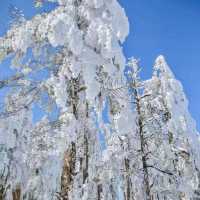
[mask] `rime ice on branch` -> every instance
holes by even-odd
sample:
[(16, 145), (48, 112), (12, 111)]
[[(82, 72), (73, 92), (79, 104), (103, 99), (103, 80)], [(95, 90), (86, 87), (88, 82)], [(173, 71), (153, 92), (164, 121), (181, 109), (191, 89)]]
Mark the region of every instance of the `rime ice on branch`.
[[(159, 56), (156, 61), (152, 78), (148, 80), (141, 80), (139, 73), (140, 69), (137, 60), (133, 59), (128, 63), (129, 67), (124, 78), (125, 60), (121, 46), (129, 32), (128, 20), (124, 11), (116, 0), (48, 0), (59, 4), (52, 12), (37, 15), (30, 20), (21, 20), (20, 23), (14, 24), (4, 37), (0, 38), (0, 60), (11, 59), (11, 67), (15, 69), (15, 74), (0, 81), (0, 89), (9, 88), (10, 93), (6, 95), (0, 115), (0, 175), (0, 199), (13, 200), (23, 199), (28, 200), (33, 199), (42, 200), (51, 199), (74, 200), (113, 200), (122, 199), (126, 200), (141, 199), (149, 200), (156, 199), (177, 200), (198, 199), (200, 188), (199, 142), (196, 129), (188, 110), (188, 104), (181, 85), (174, 77), (163, 56)], [(36, 123), (32, 122), (32, 110), (36, 104), (45, 111), (46, 115)], [(48, 114), (54, 114), (55, 108), (59, 113), (55, 120), (51, 120)], [(40, 7), (46, 0), (35, 0), (35, 6)], [(41, 73), (49, 75), (41, 79)]]

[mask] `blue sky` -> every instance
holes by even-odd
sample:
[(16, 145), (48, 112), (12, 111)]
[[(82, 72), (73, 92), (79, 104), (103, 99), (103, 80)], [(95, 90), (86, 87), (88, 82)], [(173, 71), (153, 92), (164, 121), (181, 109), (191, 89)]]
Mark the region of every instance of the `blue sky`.
[[(200, 0), (119, 0), (121, 4), (125, 9), (130, 21), (130, 34), (124, 46), (124, 51), (126, 56), (129, 57), (133, 56), (141, 59), (141, 64), (144, 68), (143, 73), (143, 77), (146, 78), (150, 77), (154, 60), (159, 55), (163, 53), (176, 76), (182, 83), (190, 103), (190, 110), (197, 123), (198, 127), (200, 131), (200, 108), (199, 104), (200, 100), (200, 93), (199, 89), (200, 83), (200, 20)], [(0, 5), (0, 36), (5, 33), (8, 28), (8, 23), (10, 19), (8, 15), (9, 6), (13, 5), (23, 10), (24, 13), (27, 18), (31, 18), (35, 14), (39, 12), (51, 10), (54, 6), (49, 4), (40, 10), (33, 9), (33, 0), (1, 0)]]

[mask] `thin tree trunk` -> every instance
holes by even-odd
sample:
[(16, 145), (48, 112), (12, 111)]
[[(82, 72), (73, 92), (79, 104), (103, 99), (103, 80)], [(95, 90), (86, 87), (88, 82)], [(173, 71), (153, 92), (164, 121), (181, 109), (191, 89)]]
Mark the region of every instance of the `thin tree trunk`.
[(136, 106), (138, 117), (139, 134), (140, 140), (140, 145), (142, 157), (142, 164), (144, 176), (144, 185), (146, 196), (146, 200), (152, 200), (151, 195), (150, 185), (148, 169), (146, 153), (146, 146), (144, 134), (143, 127), (143, 122), (141, 108), (140, 102), (140, 98), (137, 90), (135, 88), (134, 90), (134, 94), (136, 102)]
[(75, 172), (76, 153), (76, 147), (75, 143), (72, 142), (70, 148), (65, 153), (64, 158), (64, 162), (62, 174), (61, 179), (61, 191), (60, 196), (61, 196), (63, 200), (69, 200), (69, 193), (72, 188), (74, 172)]
[(111, 183), (109, 188), (111, 193), (112, 199), (113, 200), (117, 199), (116, 198), (116, 194), (113, 187), (113, 184)]
[(126, 176), (126, 200), (130, 200), (131, 198), (131, 186), (129, 174), (130, 168), (130, 164), (129, 159), (126, 158), (125, 160), (125, 164)]
[[(6, 193), (9, 186), (10, 185), (7, 185), (9, 174), (9, 172), (6, 174), (6, 168), (4, 168), (2, 174), (0, 174), (0, 200), (4, 200), (6, 197)], [(9, 170), (9, 168), (7, 169)]]
[(88, 139), (86, 135), (84, 135), (84, 147), (85, 153), (84, 151), (85, 156), (84, 154), (85, 158), (85, 165), (83, 171), (83, 184), (84, 184), (88, 176), (88, 171), (89, 157), (89, 149), (88, 144), (89, 146), (88, 141)]
[(13, 200), (20, 200), (21, 198), (21, 189), (19, 185), (15, 190), (12, 191), (12, 196)]
[(97, 200), (101, 200), (101, 196), (103, 195), (101, 195), (103, 191), (102, 184), (98, 184), (97, 187)]

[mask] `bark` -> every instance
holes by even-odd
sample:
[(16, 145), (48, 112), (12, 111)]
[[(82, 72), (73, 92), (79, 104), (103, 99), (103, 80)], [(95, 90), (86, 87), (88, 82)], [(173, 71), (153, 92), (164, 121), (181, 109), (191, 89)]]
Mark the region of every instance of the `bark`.
[(85, 165), (83, 171), (83, 185), (87, 179), (88, 175), (88, 171), (89, 157), (89, 149), (88, 144), (89, 146), (88, 141), (88, 139), (86, 135), (84, 135), (84, 152), (85, 150), (84, 154), (85, 160)]
[(198, 187), (194, 192), (194, 196), (195, 196), (193, 200), (200, 200), (200, 172), (198, 168), (196, 168), (198, 179)]
[(130, 167), (130, 163), (129, 159), (126, 158), (125, 160), (125, 164), (126, 176), (126, 200), (130, 200), (131, 198), (131, 181), (129, 175)]
[(19, 186), (17, 186), (15, 190), (12, 191), (12, 194), (13, 200), (20, 200), (21, 198), (21, 187)]
[(3, 171), (0, 175), (0, 200), (4, 200), (6, 196), (7, 188), (8, 190), (9, 186), (7, 182), (8, 182), (9, 173), (10, 172), (6, 173), (6, 169), (5, 167)]
[[(141, 108), (141, 104), (140, 100), (141, 100), (138, 93), (137, 89), (134, 89), (134, 99), (135, 97), (136, 108), (138, 116), (138, 121), (137, 121), (139, 129), (138, 132), (139, 132), (140, 144), (141, 155), (142, 165), (144, 176), (144, 187), (146, 196), (146, 200), (152, 200), (151, 195), (150, 183), (149, 176), (146, 152), (146, 144), (144, 132), (143, 127), (143, 120)], [(135, 88), (134, 86), (133, 88)]]
[(6, 193), (6, 189), (4, 185), (0, 185), (0, 200), (4, 200), (5, 198)]
[(103, 191), (102, 184), (98, 184), (97, 187), (97, 200), (101, 200), (102, 199), (101, 196), (103, 195), (101, 195)]
[(64, 157), (64, 163), (62, 172), (61, 181), (61, 190), (60, 195), (62, 200), (69, 200), (69, 192), (71, 191), (73, 183), (73, 178), (75, 170), (76, 152), (76, 147), (75, 143), (72, 143), (69, 149), (65, 152)]
[(111, 183), (109, 188), (110, 190), (111, 195), (112, 199), (113, 200), (114, 200), (118, 197), (117, 196), (114, 189), (113, 184), (114, 183)]

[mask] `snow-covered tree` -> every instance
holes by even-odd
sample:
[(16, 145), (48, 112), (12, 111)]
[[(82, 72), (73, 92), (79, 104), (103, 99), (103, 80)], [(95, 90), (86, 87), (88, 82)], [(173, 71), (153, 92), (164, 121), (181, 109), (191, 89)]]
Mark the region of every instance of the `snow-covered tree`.
[[(131, 59), (124, 77), (125, 60), (121, 46), (129, 32), (129, 24), (124, 11), (116, 0), (35, 0), (35, 6), (40, 7), (46, 2), (57, 2), (57, 6), (52, 12), (39, 14), (28, 20), (18, 10), (17, 21), (13, 21), (11, 28), (0, 40), (0, 60), (10, 59), (13, 75), (0, 80), (0, 89), (7, 91), (0, 112), (0, 200), (44, 200), (48, 199), (75, 200), (155, 200), (187, 200), (199, 198), (200, 168), (199, 142), (194, 123), (188, 111), (188, 104), (181, 85), (176, 79), (162, 56), (157, 58), (152, 78), (148, 80), (141, 80), (139, 74), (140, 70), (137, 60)], [(37, 122), (33, 121), (33, 110), (36, 105), (43, 110), (45, 116)]]
[[(192, 199), (195, 195), (195, 190), (198, 185), (199, 149), (198, 134), (187, 108), (188, 104), (181, 85), (180, 82), (175, 79), (163, 56), (159, 56), (156, 61), (152, 78), (143, 82), (139, 76), (140, 69), (135, 59), (130, 60), (129, 65), (131, 68), (127, 73), (133, 101), (135, 105), (136, 119), (136, 130), (134, 133), (135, 137), (134, 140), (139, 142), (138, 155), (141, 163), (139, 168), (142, 174), (143, 184), (142, 184), (144, 197), (135, 197), (136, 199), (140, 198), (147, 199)], [(134, 172), (132, 175), (135, 176)]]
[[(55, 102), (57, 107), (60, 112), (59, 117), (53, 122), (46, 117), (34, 125), (30, 119), (27, 123), (30, 127), (26, 136), (26, 141), (19, 139), (21, 146), (25, 146), (26, 151), (22, 162), (26, 167), (20, 167), (26, 174), (23, 179), (18, 181), (21, 186), (21, 196), (26, 199), (46, 199), (59, 198), (88, 199), (90, 194), (94, 195), (93, 199), (95, 199), (98, 192), (94, 192), (94, 188), (100, 187), (94, 180), (96, 175), (95, 171), (98, 164), (99, 147), (97, 120), (97, 108), (95, 103), (101, 92), (101, 84), (98, 73), (100, 69), (105, 74), (107, 78), (121, 75), (125, 61), (120, 44), (124, 41), (128, 33), (129, 26), (124, 11), (116, 0), (107, 1), (83, 0), (85, 1), (73, 0), (59, 0), (56, 9), (48, 13), (38, 14), (30, 20), (21, 20), (20, 23), (14, 24), (4, 37), (0, 38), (0, 47), (1, 61), (11, 56), (12, 66), (16, 74), (1, 81), (1, 88), (8, 87), (12, 89), (12, 93), (9, 94), (4, 104), (4, 108), (1, 113), (2, 123), (10, 127), (7, 131), (8, 140), (11, 140), (11, 132), (14, 128), (13, 126), (20, 115), (24, 112), (30, 111), (36, 103), (48, 112), (53, 112), (52, 107)], [(11, 192), (17, 185), (12, 182), (12, 178), (10, 176), (11, 188)], [(45, 1), (35, 1), (36, 7), (42, 5)], [(46, 79), (40, 78), (40, 73), (49, 74)], [(2, 130), (2, 143), (5, 143), (4, 135), (7, 134)], [(97, 103), (98, 109), (101, 109), (100, 103)], [(22, 176), (17, 172), (16, 173), (17, 178)], [(20, 132), (20, 138), (24, 135)], [(47, 97), (44, 102), (43, 96)]]
[[(199, 164), (199, 150), (198, 133), (195, 128), (195, 125), (188, 111), (188, 103), (183, 90), (182, 86), (179, 81), (176, 80), (174, 76), (166, 62), (163, 56), (159, 56), (155, 62), (153, 79), (157, 82), (152, 88), (157, 92), (162, 100), (163, 104), (167, 111), (164, 117), (165, 120), (167, 118), (164, 137), (163, 141), (167, 141), (163, 145), (164, 150), (166, 151), (166, 155), (160, 158), (165, 164), (163, 167), (167, 165), (175, 176), (176, 183), (174, 188), (170, 189), (171, 194), (167, 193), (171, 199), (192, 199), (194, 196), (194, 191), (198, 184), (198, 179), (197, 179)], [(170, 188), (171, 183), (167, 186)], [(150, 91), (152, 89), (148, 88)]]

